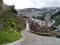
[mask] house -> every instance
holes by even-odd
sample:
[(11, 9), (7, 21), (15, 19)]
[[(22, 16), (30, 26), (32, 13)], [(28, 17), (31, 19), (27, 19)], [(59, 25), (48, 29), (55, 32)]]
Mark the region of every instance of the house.
[(60, 25), (59, 25), (55, 28), (58, 28), (54, 31), (56, 32), (56, 36), (59, 37), (60, 37)]
[(60, 31), (60, 25), (58, 25), (57, 28), (58, 31)]

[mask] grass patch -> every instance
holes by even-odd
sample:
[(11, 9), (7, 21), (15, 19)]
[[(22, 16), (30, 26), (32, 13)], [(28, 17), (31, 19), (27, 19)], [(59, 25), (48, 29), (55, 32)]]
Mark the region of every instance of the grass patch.
[(10, 43), (22, 38), (21, 32), (17, 32), (16, 30), (9, 30), (5, 29), (7, 30), (1, 30), (0, 33), (0, 45), (3, 44)]

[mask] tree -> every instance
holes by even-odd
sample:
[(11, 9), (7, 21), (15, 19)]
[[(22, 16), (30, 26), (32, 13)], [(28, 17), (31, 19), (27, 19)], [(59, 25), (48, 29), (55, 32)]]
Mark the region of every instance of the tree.
[(5, 5), (5, 10), (9, 10), (7, 11), (17, 14), (17, 10), (16, 12), (15, 7), (14, 5), (11, 6)]
[(57, 12), (57, 13), (51, 16), (51, 19), (55, 20), (55, 23), (53, 24), (58, 25), (60, 24), (60, 11)]
[(41, 15), (43, 16), (32, 17), (38, 19), (39, 19), (43, 21), (44, 21), (45, 17), (45, 15)]
[(15, 7), (13, 4), (11, 7), (11, 12), (15, 13), (16, 14), (17, 14), (17, 10), (16, 12)]

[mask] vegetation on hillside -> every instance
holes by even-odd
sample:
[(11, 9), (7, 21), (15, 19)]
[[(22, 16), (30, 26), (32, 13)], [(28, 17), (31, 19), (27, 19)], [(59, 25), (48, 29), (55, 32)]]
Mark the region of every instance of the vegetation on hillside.
[(11, 43), (17, 40), (22, 38), (21, 31), (19, 34), (16, 30), (12, 29), (8, 30), (10, 29), (3, 29), (5, 30), (1, 30), (0, 33), (0, 45), (2, 44)]
[[(0, 11), (0, 44), (9, 43), (17, 40), (22, 38), (21, 31), (21, 30), (25, 28), (25, 23), (26, 22), (22, 23), (22, 18), (21, 20), (17, 15), (17, 12), (14, 7), (14, 5), (10, 6), (6, 5), (5, 4), (3, 8), (3, 6), (2, 7)], [(1, 4), (3, 5), (3, 3)], [(21, 22), (19, 22), (20, 20)], [(23, 19), (23, 21), (24, 21), (24, 20)]]

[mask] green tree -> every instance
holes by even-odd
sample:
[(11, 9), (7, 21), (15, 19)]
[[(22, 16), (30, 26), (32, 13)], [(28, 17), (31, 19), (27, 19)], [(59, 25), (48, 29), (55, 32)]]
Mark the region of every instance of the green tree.
[(57, 13), (51, 16), (51, 19), (55, 20), (54, 26), (55, 25), (59, 25), (60, 23), (60, 11), (57, 12)]
[(17, 10), (16, 12), (15, 7), (13, 4), (11, 7), (11, 12), (15, 13), (16, 14), (17, 14)]

